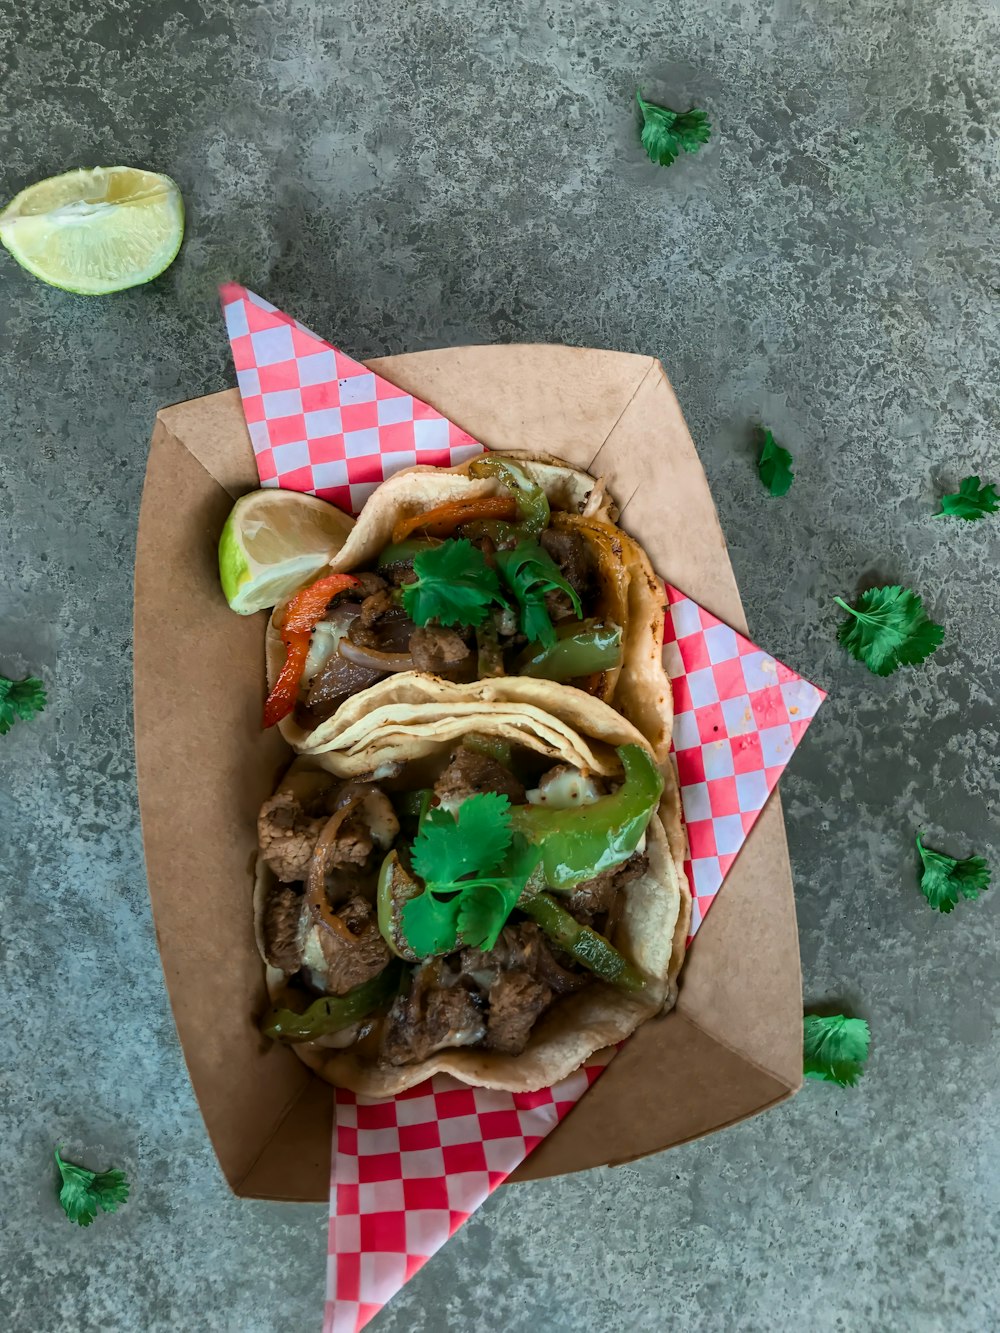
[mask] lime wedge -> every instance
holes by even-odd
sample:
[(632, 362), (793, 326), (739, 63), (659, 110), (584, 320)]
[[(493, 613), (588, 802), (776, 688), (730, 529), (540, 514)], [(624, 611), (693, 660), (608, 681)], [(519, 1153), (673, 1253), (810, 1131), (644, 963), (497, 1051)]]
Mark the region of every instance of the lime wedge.
[(346, 540), (354, 525), (354, 520), (325, 501), (293, 491), (263, 488), (238, 499), (224, 526), (219, 543), (219, 566), (222, 588), (231, 609), (244, 616), (279, 604), (319, 575)]
[(0, 241), (23, 267), (44, 282), (84, 296), (115, 292), (150, 281), (168, 268), (180, 248), (184, 229), (184, 211), (180, 192), (170, 177), (122, 166), (75, 170), (37, 183), (20, 192), (0, 215)]

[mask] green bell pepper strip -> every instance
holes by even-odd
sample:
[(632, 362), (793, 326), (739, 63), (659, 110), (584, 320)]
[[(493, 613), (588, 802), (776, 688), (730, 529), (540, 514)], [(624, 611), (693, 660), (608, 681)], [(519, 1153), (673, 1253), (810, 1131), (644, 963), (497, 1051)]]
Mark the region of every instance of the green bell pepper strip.
[(418, 961), (418, 955), (410, 948), (402, 928), (402, 910), (406, 903), (423, 892), (423, 886), (405, 871), (396, 852), (392, 850), (384, 860), (380, 871), (376, 895), (378, 924), (380, 933), (393, 954), (408, 961)]
[(440, 545), (440, 540), (411, 538), (398, 543), (391, 544), (385, 547), (379, 555), (376, 564), (376, 568), (381, 571), (398, 564), (411, 563), (416, 556)]
[(535, 921), (551, 941), (599, 978), (623, 989), (634, 992), (643, 990), (647, 982), (640, 972), (600, 934), (589, 927), (580, 923), (564, 908), (548, 894), (539, 893), (518, 903), (519, 909)]
[(518, 508), (518, 522), (522, 533), (536, 536), (548, 526), (550, 517), (550, 507), (544, 491), (513, 461), (494, 455), (486, 455), (469, 465), (469, 474), (474, 477), (494, 476), (501, 480), (515, 498)]
[(625, 770), (625, 781), (615, 793), (570, 810), (557, 810), (529, 804), (512, 807), (510, 827), (542, 850), (541, 864), (546, 884), (556, 890), (566, 890), (624, 862), (634, 853), (659, 802), (663, 787), (663, 779), (651, 756), (642, 746), (633, 744), (619, 747), (617, 753)]
[(271, 1009), (261, 1025), (261, 1030), (264, 1035), (273, 1039), (292, 1043), (312, 1040), (342, 1030), (361, 1020), (396, 994), (399, 978), (399, 964), (393, 961), (377, 975), (341, 996), (325, 996), (315, 1000), (302, 1014), (276, 1005)]
[(619, 626), (601, 624), (592, 620), (585, 620), (556, 626), (556, 641), (549, 647), (531, 646), (515, 665), (515, 674), (560, 681), (564, 681), (615, 668), (620, 664), (622, 653), (622, 632)]

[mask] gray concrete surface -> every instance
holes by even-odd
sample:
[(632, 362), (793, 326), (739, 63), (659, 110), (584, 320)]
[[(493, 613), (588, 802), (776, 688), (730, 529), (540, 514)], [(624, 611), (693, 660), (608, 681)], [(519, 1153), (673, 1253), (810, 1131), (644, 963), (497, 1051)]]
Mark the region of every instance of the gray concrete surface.
[[(234, 382), (214, 290), (219, 279), (240, 278), (361, 356), (476, 341), (557, 340), (653, 353), (665, 361), (706, 464), (755, 635), (833, 693), (783, 784), (796, 880), (807, 1001), (843, 1000), (872, 1021), (875, 1052), (857, 1092), (810, 1084), (792, 1104), (730, 1132), (627, 1168), (501, 1191), (372, 1325), (383, 1333), (491, 1330), (984, 1330), (998, 1321), (997, 890), (943, 918), (916, 891), (912, 834), (925, 826), (936, 845), (997, 857), (1000, 519), (976, 525), (931, 520), (937, 494), (971, 471), (998, 481), (998, 9), (967, 0), (564, 2), (355, 4), (334, 0), (0, 3), (0, 195), (72, 165), (130, 161), (170, 172), (189, 208), (189, 236), (175, 266), (153, 286), (105, 300), (78, 299), (37, 283), (0, 253), (0, 670), (40, 672), (52, 693), (45, 717), (0, 739), (0, 855), (3, 861), (3, 1248), (0, 1321), (12, 1333), (203, 1330), (266, 1333), (318, 1329), (324, 1282), (324, 1210), (239, 1202), (226, 1193), (191, 1095), (163, 989), (145, 891), (130, 736), (130, 601), (133, 540), (149, 430), (156, 407)], [(947, 628), (947, 644), (927, 666), (878, 681), (840, 652), (831, 598), (873, 575), (914, 585)], [(638, 151), (630, 99), (636, 85), (705, 105), (718, 132), (706, 152), (660, 173)], [(54, 1141), (88, 1162), (127, 1167), (135, 1195), (121, 1214), (81, 1232), (57, 1212), (49, 1153)], [(770, 500), (752, 471), (748, 426), (763, 419), (796, 455), (797, 481), (787, 500)]]

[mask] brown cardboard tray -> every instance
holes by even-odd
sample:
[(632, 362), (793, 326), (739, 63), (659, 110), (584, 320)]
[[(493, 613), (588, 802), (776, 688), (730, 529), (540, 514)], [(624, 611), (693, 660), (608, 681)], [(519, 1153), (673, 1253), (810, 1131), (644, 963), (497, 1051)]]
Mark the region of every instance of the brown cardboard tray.
[[(234, 499), (258, 485), (255, 462), (236, 389), (162, 410), (152, 437), (138, 530), (135, 579), (135, 737), (148, 879), (162, 964), (190, 1077), (223, 1172), (235, 1193), (247, 1197), (324, 1202), (328, 1197), (333, 1091), (312, 1075), (291, 1051), (261, 1039), (252, 1020), (264, 1007), (263, 969), (254, 945), (250, 907), (256, 812), (290, 757), (281, 738), (260, 729), (265, 614), (243, 618), (230, 613), (219, 589), (215, 552), (219, 534)], [(792, 885), (778, 794), (765, 806), (690, 953), (676, 1010), (643, 1026), (584, 1099), (511, 1178), (521, 1180), (632, 1160), (722, 1128), (788, 1098), (801, 1083), (801, 985)], [(746, 631), (742, 606), (705, 476), (664, 369), (650, 357), (564, 346), (464, 347), (370, 361), (369, 367), (433, 405), (491, 448), (516, 447), (553, 453), (605, 476), (621, 508), (621, 524), (641, 540), (661, 574), (736, 629)]]

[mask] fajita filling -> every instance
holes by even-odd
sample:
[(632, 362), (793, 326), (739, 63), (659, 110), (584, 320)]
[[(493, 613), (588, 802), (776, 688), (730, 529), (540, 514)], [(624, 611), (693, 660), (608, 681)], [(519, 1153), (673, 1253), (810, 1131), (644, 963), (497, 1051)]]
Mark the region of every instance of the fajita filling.
[(619, 927), (631, 889), (646, 874), (646, 829), (660, 799), (663, 780), (647, 750), (635, 744), (619, 747), (623, 775), (614, 780), (550, 761), (523, 747), (472, 735), (455, 748), (346, 783), (322, 772), (295, 767), (261, 810), (258, 825), (261, 860), (271, 875), (258, 910), (258, 940), (267, 963), (283, 975), (282, 988), (263, 1028), (273, 1038), (356, 1050), (382, 1068), (414, 1065), (447, 1048), (469, 1047), (516, 1056), (526, 1048), (534, 1029), (567, 998), (599, 983), (641, 994), (647, 980), (619, 944)]
[(544, 490), (514, 461), (491, 454), (467, 466), (472, 479), (493, 478), (502, 493), (458, 498), (395, 520), (391, 541), (361, 568), (324, 577), (292, 598), (275, 618), (284, 649), (284, 664), (272, 688), (264, 716), (268, 726), (289, 716), (307, 733), (326, 720), (350, 697), (394, 673), (418, 671), (458, 683), (506, 675), (523, 675), (571, 684), (612, 703), (621, 668), (629, 614), (629, 574), (622, 556), (623, 533), (596, 513), (553, 510)]

